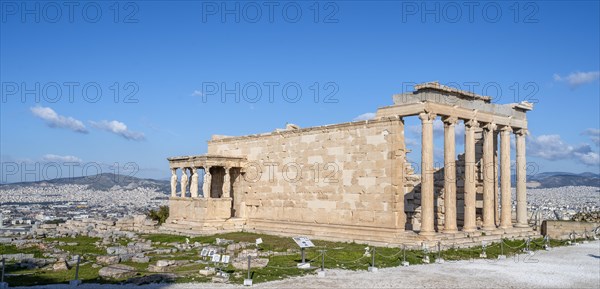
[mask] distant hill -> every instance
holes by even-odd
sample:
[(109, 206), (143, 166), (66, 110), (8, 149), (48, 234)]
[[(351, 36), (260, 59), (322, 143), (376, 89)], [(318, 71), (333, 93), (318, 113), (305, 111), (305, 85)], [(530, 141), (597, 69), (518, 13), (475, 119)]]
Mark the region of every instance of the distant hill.
[[(543, 172), (528, 177), (527, 179), (528, 183), (533, 182), (539, 183), (539, 187), (538, 185), (537, 188), (550, 188), (568, 186), (587, 186), (600, 187), (600, 175), (595, 173), (587, 172), (576, 174), (577, 173), (559, 172)], [(513, 185), (517, 177), (513, 176)]]
[(146, 179), (110, 173), (104, 173), (96, 175), (82, 177), (66, 178), (62, 178), (42, 181), (1, 184), (0, 188), (21, 187), (27, 186), (34, 187), (41, 187), (54, 184), (57, 185), (68, 184), (87, 185), (89, 189), (107, 191), (113, 189), (121, 189), (128, 190), (141, 187), (154, 188), (165, 193), (170, 191), (169, 181), (163, 180)]

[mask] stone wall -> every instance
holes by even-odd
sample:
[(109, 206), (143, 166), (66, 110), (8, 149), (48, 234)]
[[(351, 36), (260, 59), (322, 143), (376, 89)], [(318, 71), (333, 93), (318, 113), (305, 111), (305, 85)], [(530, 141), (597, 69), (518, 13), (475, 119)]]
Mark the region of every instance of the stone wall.
[(92, 237), (103, 237), (115, 235), (126, 235), (130, 232), (147, 233), (157, 233), (157, 222), (149, 219), (144, 215), (131, 215), (116, 220), (88, 218), (76, 220), (72, 219), (60, 224), (44, 224), (36, 225), (30, 232), (35, 236), (58, 237), (75, 236), (82, 235)]
[(545, 220), (542, 224), (542, 235), (548, 235), (552, 239), (569, 239), (569, 234), (576, 232), (576, 238), (582, 238), (586, 232), (588, 237), (593, 236), (593, 231), (600, 226), (600, 222), (587, 222), (567, 221), (549, 220)]
[(265, 134), (225, 138), (213, 138), (208, 144), (208, 154), (231, 156), (245, 156), (248, 162), (234, 189), (234, 209), (240, 213), (235, 216), (246, 218), (251, 226), (253, 220), (274, 221), (292, 225), (316, 224), (350, 226), (359, 228), (374, 227), (404, 230), (406, 217), (404, 211), (404, 181), (405, 159), (404, 124), (399, 118), (386, 118), (381, 120), (364, 121), (301, 129), (293, 129)]
[(169, 217), (169, 221), (176, 222), (182, 220), (196, 221), (211, 220), (225, 220), (231, 217), (231, 210), (232, 198), (188, 198), (172, 197), (169, 201), (169, 206), (170, 210)]

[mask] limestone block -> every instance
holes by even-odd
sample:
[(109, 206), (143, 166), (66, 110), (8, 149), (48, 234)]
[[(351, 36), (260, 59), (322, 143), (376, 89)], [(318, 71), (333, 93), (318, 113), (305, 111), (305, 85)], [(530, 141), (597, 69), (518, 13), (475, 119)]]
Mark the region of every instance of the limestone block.
[(136, 273), (135, 268), (126, 265), (120, 264), (116, 264), (114, 265), (109, 265), (111, 266), (101, 268), (98, 273), (100, 277), (104, 278), (113, 279), (120, 279), (132, 277), (136, 275)]
[(373, 223), (374, 219), (374, 215), (373, 212), (369, 211), (357, 211), (355, 215), (357, 216), (359, 222), (364, 223)]
[(97, 256), (96, 258), (96, 262), (103, 265), (110, 265), (117, 264), (120, 262), (120, 258), (119, 256), (109, 255), (104, 255), (102, 256)]

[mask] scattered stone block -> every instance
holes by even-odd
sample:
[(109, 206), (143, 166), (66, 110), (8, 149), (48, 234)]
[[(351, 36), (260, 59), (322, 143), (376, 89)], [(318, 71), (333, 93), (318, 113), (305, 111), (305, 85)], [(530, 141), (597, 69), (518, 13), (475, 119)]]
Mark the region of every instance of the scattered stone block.
[(121, 260), (119, 256), (116, 256), (105, 255), (101, 256), (97, 256), (96, 258), (96, 262), (103, 265), (109, 265), (118, 264)]
[(68, 270), (69, 268), (66, 261), (64, 260), (60, 260), (54, 264), (53, 263), (53, 267), (52, 267), (54, 271), (61, 271)]
[[(247, 269), (248, 262), (247, 257), (236, 257), (231, 263), (233, 267), (240, 270), (244, 270)], [(252, 258), (251, 263), (251, 268), (263, 268), (267, 266), (268, 265), (269, 259), (265, 258)]]
[(146, 263), (150, 262), (150, 258), (147, 256), (141, 255), (136, 255), (131, 258), (132, 263), (133, 262), (138, 263)]
[(129, 278), (135, 276), (137, 273), (133, 267), (121, 264), (114, 264), (116, 265), (112, 265), (105, 267), (101, 268), (99, 271), (99, 276), (103, 278), (112, 279), (118, 279)]
[(201, 269), (199, 270), (199, 274), (205, 276), (207, 276), (214, 275), (216, 272), (215, 268), (211, 267), (207, 267), (203, 269)]
[(156, 266), (161, 267), (165, 267), (170, 266), (175, 264), (175, 261), (173, 260), (159, 260), (156, 262)]

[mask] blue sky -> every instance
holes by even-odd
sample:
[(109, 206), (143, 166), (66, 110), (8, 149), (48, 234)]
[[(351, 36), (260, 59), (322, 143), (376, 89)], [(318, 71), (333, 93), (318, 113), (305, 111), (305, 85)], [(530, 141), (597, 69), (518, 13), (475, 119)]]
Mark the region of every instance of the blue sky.
[[(435, 80), (494, 97), (494, 102), (507, 103), (526, 100), (536, 103), (529, 115), (528, 161), (534, 163), (537, 171), (599, 172), (600, 102), (599, 78), (600, 62), (600, 8), (597, 1), (507, 2), (414, 2), (410, 1), (278, 2), (205, 1), (91, 2), (40, 2), (1, 1), (0, 40), (0, 78), (2, 85), (0, 136), (2, 182), (91, 174), (98, 170), (115, 172), (115, 162), (122, 173), (154, 178), (168, 178), (167, 156), (205, 154), (207, 141), (212, 134), (241, 135), (271, 131), (289, 122), (305, 127), (351, 121), (361, 115), (375, 112), (378, 107), (392, 104), (392, 95), (406, 90), (411, 84)], [(406, 119), (407, 138), (419, 142), (417, 117)], [(436, 138), (436, 160), (441, 160), (442, 138)], [(413, 150), (410, 159), (419, 162), (418, 145), (409, 145)], [(71, 172), (63, 166), (65, 162), (77, 162)], [(47, 164), (54, 162), (62, 164), (61, 172)]]

